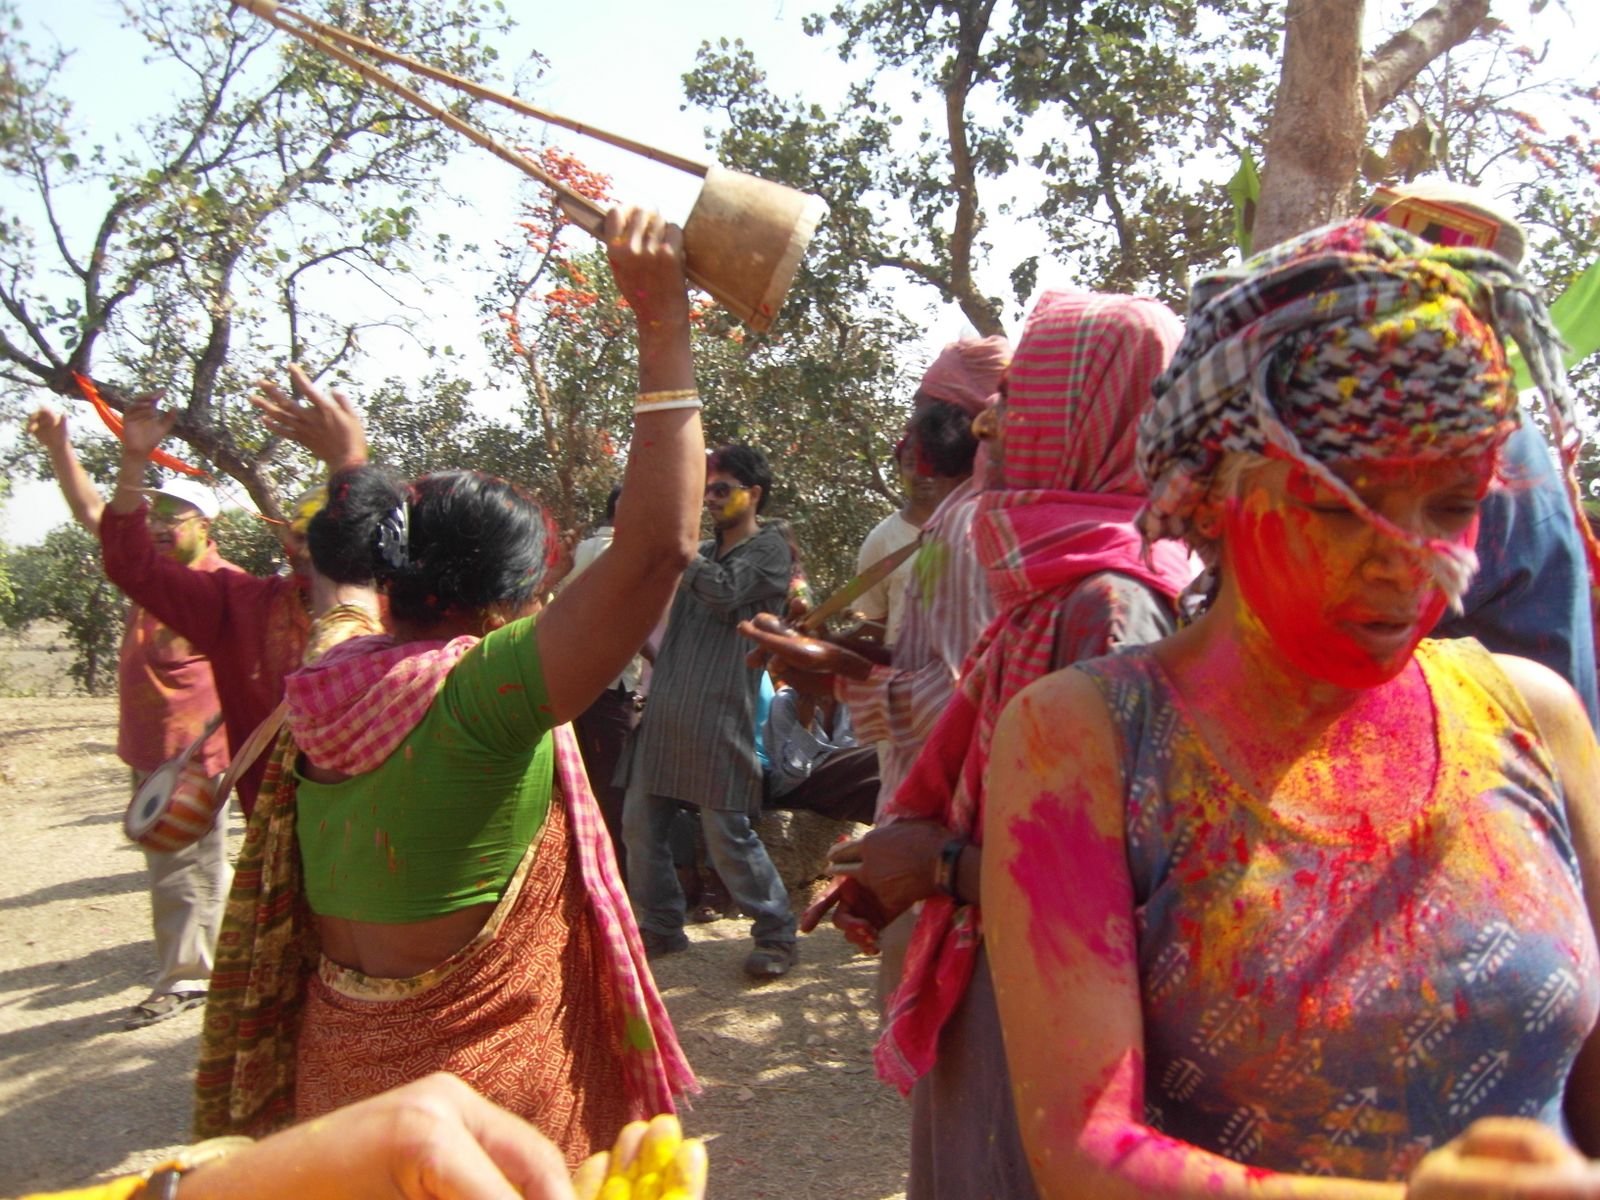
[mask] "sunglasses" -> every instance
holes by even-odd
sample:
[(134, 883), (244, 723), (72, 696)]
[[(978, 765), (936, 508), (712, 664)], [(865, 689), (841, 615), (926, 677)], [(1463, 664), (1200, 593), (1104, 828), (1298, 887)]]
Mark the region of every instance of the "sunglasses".
[(723, 481), (707, 484), (704, 495), (719, 501), (727, 499), (735, 491), (749, 491), (749, 486), (732, 484)]

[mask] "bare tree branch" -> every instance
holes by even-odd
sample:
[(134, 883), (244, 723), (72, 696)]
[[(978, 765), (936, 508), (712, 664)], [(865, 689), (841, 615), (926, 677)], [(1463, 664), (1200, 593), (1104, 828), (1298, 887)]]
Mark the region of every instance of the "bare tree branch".
[[(0, 330), (0, 358), (25, 368), (35, 376), (29, 383), (35, 385), (50, 375), (60, 364), (53, 360), (49, 363), (33, 357), (10, 341)], [(0, 299), (10, 308), (9, 296), (0, 293)], [(46, 353), (50, 353), (50, 347), (45, 346)]]
[(953, 190), (956, 196), (956, 213), (949, 245), (950, 260), (948, 290), (979, 333), (985, 336), (1004, 332), (993, 306), (977, 287), (972, 270), (973, 247), (980, 224), (976, 174), (969, 143), (966, 107), (994, 4), (991, 0), (974, 12), (961, 9), (959, 42), (945, 90), (945, 105)]
[(1361, 86), (1366, 114), (1370, 117), (1379, 112), (1406, 90), (1428, 64), (1445, 52), (1469, 39), (1489, 15), (1490, 0), (1442, 0), (1367, 57), (1361, 68)]
[[(60, 361), (49, 339), (28, 311), (20, 296), (7, 288), (0, 291), (0, 304), (25, 330), (38, 349), (46, 355), (54, 366), (59, 367)], [(12, 353), (14, 347), (6, 340), (5, 345), (9, 357), (18, 362), (27, 361), (27, 357), (20, 352)]]
[(39, 155), (36, 147), (30, 146), (25, 152), (35, 167), (33, 171), (37, 193), (58, 252), (69, 270), (80, 279), (86, 278), (86, 270), (78, 262), (71, 250), (57, 212), (55, 203), (54, 188), (49, 177), (48, 163)]

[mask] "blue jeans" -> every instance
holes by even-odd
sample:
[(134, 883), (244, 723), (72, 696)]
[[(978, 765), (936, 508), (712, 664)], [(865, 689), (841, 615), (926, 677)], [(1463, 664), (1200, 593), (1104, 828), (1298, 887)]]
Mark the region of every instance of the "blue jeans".
[[(648, 793), (640, 772), (634, 769), (626, 791), (622, 825), (628, 860), (628, 890), (640, 929), (669, 937), (681, 933), (685, 922), (685, 902), (668, 843), (669, 830), (678, 807), (677, 800)], [(795, 942), (797, 922), (789, 906), (787, 892), (746, 812), (699, 808), (702, 830), (713, 865), (742, 911), (753, 918), (752, 935), (757, 942)]]

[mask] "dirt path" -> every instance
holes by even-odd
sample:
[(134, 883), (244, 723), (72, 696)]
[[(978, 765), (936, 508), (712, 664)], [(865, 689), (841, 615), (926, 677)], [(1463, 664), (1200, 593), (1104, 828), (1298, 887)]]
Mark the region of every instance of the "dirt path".
[[(122, 1031), (124, 1012), (144, 997), (153, 966), (142, 855), (123, 838), (119, 821), (127, 799), (126, 771), (115, 759), (113, 701), (31, 697), (0, 700), (0, 826), (8, 832), (0, 870), (0, 1195), (71, 1184), (148, 1165), (186, 1141), (200, 1011), (140, 1030)], [(870, 1071), (875, 963), (857, 957), (832, 929), (803, 940), (801, 965), (781, 982), (747, 987), (738, 969), (748, 945), (742, 920), (692, 928), (693, 948), (659, 963), (658, 980), (704, 1092), (684, 1121), (690, 1131), (710, 1139), (712, 1200), (888, 1200), (902, 1195), (908, 1133), (906, 1106)]]

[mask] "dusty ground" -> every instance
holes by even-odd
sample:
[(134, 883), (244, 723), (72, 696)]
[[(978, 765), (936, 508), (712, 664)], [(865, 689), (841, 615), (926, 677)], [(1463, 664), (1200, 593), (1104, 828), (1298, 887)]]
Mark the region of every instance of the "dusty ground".
[[(48, 1185), (62, 1187), (148, 1165), (187, 1140), (190, 1078), (197, 1049), (199, 1010), (143, 1030), (122, 1031), (122, 1016), (145, 995), (153, 964), (142, 856), (121, 834), (120, 818), (127, 799), (126, 772), (114, 757), (114, 702), (59, 695), (61, 655), (47, 656), (38, 637), (27, 646), (0, 641), (0, 703), (0, 827), (9, 831), (0, 865), (0, 1196)], [(748, 987), (737, 969), (747, 947), (744, 921), (724, 921), (691, 929), (692, 950), (659, 963), (658, 982), (705, 1091), (684, 1119), (689, 1131), (710, 1139), (712, 1200), (889, 1200), (902, 1194), (908, 1133), (905, 1105), (870, 1071), (874, 962), (857, 957), (831, 928), (802, 941), (802, 963), (787, 979)]]

